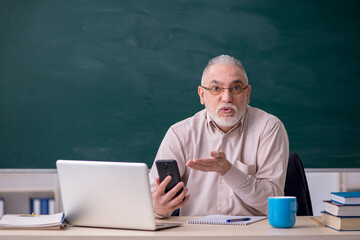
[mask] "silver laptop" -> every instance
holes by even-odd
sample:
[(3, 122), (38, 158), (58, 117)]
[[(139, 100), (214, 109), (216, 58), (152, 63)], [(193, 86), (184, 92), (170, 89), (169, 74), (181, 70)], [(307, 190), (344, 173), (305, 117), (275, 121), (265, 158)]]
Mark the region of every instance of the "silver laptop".
[(57, 160), (56, 164), (58, 173), (64, 211), (66, 220), (70, 225), (83, 226), (117, 228), (148, 230), (157, 230), (181, 225), (180, 223), (156, 224), (152, 204), (147, 165), (143, 163), (135, 163), (92, 161), (64, 160)]

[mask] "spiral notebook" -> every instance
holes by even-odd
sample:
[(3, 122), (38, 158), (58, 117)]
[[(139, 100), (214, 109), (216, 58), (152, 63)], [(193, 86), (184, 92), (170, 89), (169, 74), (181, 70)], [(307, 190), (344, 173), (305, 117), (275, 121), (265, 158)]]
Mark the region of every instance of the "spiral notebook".
[(220, 225), (247, 225), (261, 220), (266, 219), (266, 216), (237, 216), (217, 215), (208, 215), (208, 216), (197, 219), (192, 220), (188, 220), (187, 223), (192, 224), (201, 224)]

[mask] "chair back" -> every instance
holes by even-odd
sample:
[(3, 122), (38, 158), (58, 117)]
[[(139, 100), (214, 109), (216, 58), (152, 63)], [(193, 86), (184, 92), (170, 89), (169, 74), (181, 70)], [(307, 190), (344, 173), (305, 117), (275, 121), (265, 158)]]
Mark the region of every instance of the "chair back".
[(295, 152), (290, 152), (286, 178), (284, 192), (284, 196), (296, 196), (297, 200), (298, 207), (297, 216), (312, 216), (313, 214), (312, 206), (311, 201), (310, 194), (308, 186), (304, 168), (300, 158)]

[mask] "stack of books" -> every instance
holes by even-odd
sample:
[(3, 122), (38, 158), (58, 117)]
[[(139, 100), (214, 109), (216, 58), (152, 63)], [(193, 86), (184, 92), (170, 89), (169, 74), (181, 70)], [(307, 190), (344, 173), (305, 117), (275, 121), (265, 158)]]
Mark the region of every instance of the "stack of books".
[(331, 201), (329, 200), (324, 201), (324, 210), (322, 213), (322, 220), (323, 224), (331, 228), (338, 230), (360, 230), (360, 192), (331, 192)]

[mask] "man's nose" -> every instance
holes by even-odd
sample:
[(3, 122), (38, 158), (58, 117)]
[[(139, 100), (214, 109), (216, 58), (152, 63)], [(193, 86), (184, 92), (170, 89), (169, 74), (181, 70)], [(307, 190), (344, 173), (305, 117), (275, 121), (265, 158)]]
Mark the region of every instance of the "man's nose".
[(223, 89), (222, 97), (222, 101), (225, 102), (232, 102), (232, 94), (231, 94), (229, 89)]

